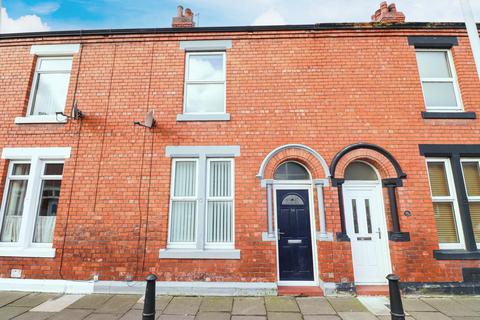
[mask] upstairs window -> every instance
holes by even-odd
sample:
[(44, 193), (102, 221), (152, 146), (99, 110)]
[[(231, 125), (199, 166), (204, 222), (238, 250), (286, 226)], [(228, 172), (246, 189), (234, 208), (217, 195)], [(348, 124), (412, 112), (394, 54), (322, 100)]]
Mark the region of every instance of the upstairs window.
[(416, 55), (426, 108), (427, 111), (436, 112), (449, 112), (462, 111), (463, 109), (457, 80), (453, 63), (452, 55), (450, 50), (417, 50)]
[(189, 52), (186, 56), (186, 71), (185, 86), (184, 109), (184, 114), (216, 114), (225, 113), (225, 89), (226, 85), (225, 66), (225, 52)]
[(27, 116), (39, 116), (54, 115), (58, 112), (64, 112), (72, 64), (72, 57), (38, 57), (35, 70), (32, 86), (28, 111)]

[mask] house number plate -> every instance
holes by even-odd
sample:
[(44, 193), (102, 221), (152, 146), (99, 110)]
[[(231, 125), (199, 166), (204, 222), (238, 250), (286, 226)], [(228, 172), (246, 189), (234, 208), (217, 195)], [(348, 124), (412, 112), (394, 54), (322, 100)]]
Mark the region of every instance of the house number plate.
[(288, 244), (301, 244), (302, 242), (302, 240), (288, 240)]

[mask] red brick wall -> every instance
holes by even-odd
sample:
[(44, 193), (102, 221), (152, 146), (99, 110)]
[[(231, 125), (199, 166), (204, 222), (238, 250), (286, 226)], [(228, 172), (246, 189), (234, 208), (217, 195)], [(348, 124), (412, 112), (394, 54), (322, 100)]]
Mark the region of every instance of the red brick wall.
[[(414, 49), (408, 45), (406, 35), (414, 34), (457, 35), (460, 43), (452, 50), (466, 112), (480, 112), (480, 87), (466, 33), (457, 30), (405, 31), (385, 30), (341, 31), (171, 35), (167, 36), (138, 36), (84, 37), (81, 54), (75, 54), (67, 101), (67, 111), (71, 107), (77, 81), (76, 99), (86, 118), (81, 122), (72, 121), (67, 124), (15, 125), (14, 118), (25, 114), (35, 58), (29, 53), (31, 45), (64, 42), (79, 43), (79, 38), (10, 40), (0, 40), (0, 147), (72, 146), (72, 157), (66, 161), (54, 241), (56, 258), (22, 258), (0, 257), (0, 277), (9, 277), (11, 268), (23, 268), (25, 278), (59, 278), (85, 280), (98, 273), (101, 280), (142, 279), (147, 272), (155, 272), (162, 281), (206, 280), (211, 281), (276, 281), (275, 242), (262, 242), (261, 233), (267, 230), (265, 190), (255, 176), (262, 160), (273, 148), (290, 143), (305, 144), (317, 151), (330, 163), (335, 154), (349, 144), (360, 142), (374, 143), (390, 151), (408, 175), (398, 193), (399, 213), (410, 209), (412, 217), (399, 216), (403, 231), (410, 232), (411, 242), (390, 244), (393, 269), (405, 281), (461, 281), (461, 267), (480, 266), (480, 261), (436, 261), (431, 253), (438, 245), (424, 158), (419, 155), (418, 145), (422, 143), (479, 143), (479, 120), (424, 120), (421, 116), (424, 106)], [(241, 250), (241, 260), (159, 260), (159, 249), (166, 247), (171, 159), (165, 156), (165, 147), (170, 145), (241, 145), (241, 155), (235, 162), (236, 217), (235, 246)], [(179, 49), (179, 39), (233, 39), (233, 46), (227, 53), (227, 110), (231, 115), (231, 122), (176, 122), (176, 115), (182, 112), (184, 68), (184, 52)], [(353, 281), (350, 244), (343, 242), (318, 242), (320, 278), (327, 282)], [(328, 232), (340, 232), (337, 188), (325, 187), (325, 202)], [(156, 112), (158, 127), (151, 131), (133, 125), (134, 121), (142, 120), (146, 111), (152, 109)], [(317, 163), (306, 163), (314, 172), (320, 172)], [(6, 163), (3, 159), (0, 164), (4, 184)]]

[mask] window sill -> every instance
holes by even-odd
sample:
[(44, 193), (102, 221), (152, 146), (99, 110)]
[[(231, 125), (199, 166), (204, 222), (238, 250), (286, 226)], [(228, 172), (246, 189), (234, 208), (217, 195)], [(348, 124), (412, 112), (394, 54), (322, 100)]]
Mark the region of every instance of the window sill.
[(56, 249), (52, 248), (32, 248), (12, 247), (0, 247), (0, 256), (7, 257), (26, 257), (49, 258), (55, 258)]
[(59, 116), (55, 115), (34, 115), (32, 116), (20, 117), (16, 117), (15, 120), (15, 124), (34, 124), (51, 123), (60, 124), (67, 123), (67, 118), (60, 115)]
[(230, 114), (226, 113), (227, 114), (181, 114), (177, 115), (177, 119), (176, 120), (180, 122), (197, 121), (229, 121), (230, 119)]
[(453, 249), (449, 250), (445, 249), (440, 249), (442, 250), (434, 250), (433, 253), (435, 259), (440, 260), (480, 260), (480, 252), (479, 250), (475, 251), (469, 251), (458, 249)]
[(236, 260), (240, 259), (240, 250), (234, 249), (211, 249), (207, 250), (185, 249), (160, 249), (159, 256), (162, 259), (205, 259), (232, 260)]
[(476, 119), (476, 113), (474, 112), (422, 112), (422, 118), (425, 119)]

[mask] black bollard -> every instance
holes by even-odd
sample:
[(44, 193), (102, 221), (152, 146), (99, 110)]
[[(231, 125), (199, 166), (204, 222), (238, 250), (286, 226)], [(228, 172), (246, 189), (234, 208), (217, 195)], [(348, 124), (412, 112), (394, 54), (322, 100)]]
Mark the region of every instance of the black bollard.
[(155, 290), (157, 276), (153, 274), (149, 274), (146, 278), (147, 283), (146, 288), (144, 300), (143, 316), (142, 319), (145, 320), (154, 320), (155, 318), (155, 308), (156, 288)]
[(388, 279), (389, 283), (390, 306), (391, 314), (391, 320), (405, 320), (405, 315), (403, 307), (399, 285), (399, 276), (393, 274), (389, 274), (386, 278)]

